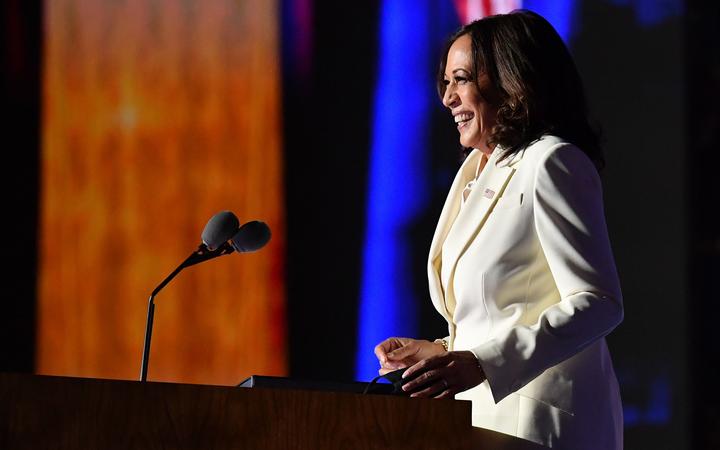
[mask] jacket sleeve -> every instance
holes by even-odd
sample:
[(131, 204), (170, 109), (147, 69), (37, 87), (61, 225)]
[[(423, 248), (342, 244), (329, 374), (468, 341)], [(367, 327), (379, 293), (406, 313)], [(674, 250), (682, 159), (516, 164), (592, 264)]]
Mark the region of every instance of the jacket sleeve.
[(484, 371), (496, 402), (524, 386), (548, 368), (574, 355), (615, 328), (622, 320), (623, 314), (621, 291), (609, 240), (603, 210), (601, 181), (593, 164), (581, 150), (569, 144), (559, 144), (549, 149), (541, 158), (536, 170), (533, 197), (535, 230), (560, 296), (560, 301), (542, 312), (537, 323), (530, 326), (515, 326), (472, 350)]

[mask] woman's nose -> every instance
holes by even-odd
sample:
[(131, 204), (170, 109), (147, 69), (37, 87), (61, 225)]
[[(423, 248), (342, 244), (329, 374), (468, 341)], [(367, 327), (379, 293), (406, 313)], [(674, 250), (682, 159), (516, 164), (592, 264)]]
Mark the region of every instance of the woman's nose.
[(442, 101), (444, 105), (448, 108), (453, 108), (457, 103), (459, 99), (458, 95), (455, 91), (455, 89), (448, 85), (443, 96), (443, 100)]

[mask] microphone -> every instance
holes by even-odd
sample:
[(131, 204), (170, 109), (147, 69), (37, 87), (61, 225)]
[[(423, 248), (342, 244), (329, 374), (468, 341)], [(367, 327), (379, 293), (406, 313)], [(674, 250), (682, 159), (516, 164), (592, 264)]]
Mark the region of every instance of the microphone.
[(230, 211), (221, 211), (213, 216), (206, 225), (201, 235), (202, 243), (211, 251), (215, 250), (234, 236), (238, 230), (239, 226), (239, 219)]
[(148, 312), (141, 368), (140, 381), (145, 382), (147, 378), (148, 366), (155, 305), (154, 298), (177, 274), (185, 268), (235, 251), (239, 253), (253, 252), (263, 247), (270, 239), (271, 235), (269, 227), (263, 222), (257, 221), (248, 222), (240, 228), (238, 219), (231, 211), (221, 211), (214, 215), (207, 223), (201, 235), (202, 242), (199, 247), (153, 290), (150, 296), (148, 304)]
[(231, 241), (232, 248), (239, 253), (244, 253), (257, 251), (266, 245), (269, 241), (271, 237), (271, 233), (269, 228), (264, 222), (258, 221), (252, 221), (243, 225), (232, 238)]

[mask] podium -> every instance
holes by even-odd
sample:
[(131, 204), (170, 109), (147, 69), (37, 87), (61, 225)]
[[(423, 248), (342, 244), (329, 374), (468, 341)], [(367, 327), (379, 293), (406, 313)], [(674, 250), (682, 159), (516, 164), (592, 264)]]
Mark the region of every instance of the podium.
[(52, 449), (56, 450), (95, 449), (193, 449), (214, 450), (237, 449), (487, 449), (519, 450), (544, 448), (530, 442), (471, 426), (471, 406), (469, 401), (414, 399), (404, 397), (286, 389), (244, 388), (150, 382), (123, 381), (14, 374), (0, 374), (0, 449)]

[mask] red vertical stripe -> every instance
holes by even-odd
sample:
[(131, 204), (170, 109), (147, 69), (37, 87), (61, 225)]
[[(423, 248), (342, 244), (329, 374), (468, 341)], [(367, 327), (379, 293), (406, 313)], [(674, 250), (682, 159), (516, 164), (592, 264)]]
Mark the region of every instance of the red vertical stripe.
[(483, 10), (483, 16), (487, 16), (489, 15), (496, 14), (496, 11), (494, 6), (494, 2), (491, 0), (482, 0)]

